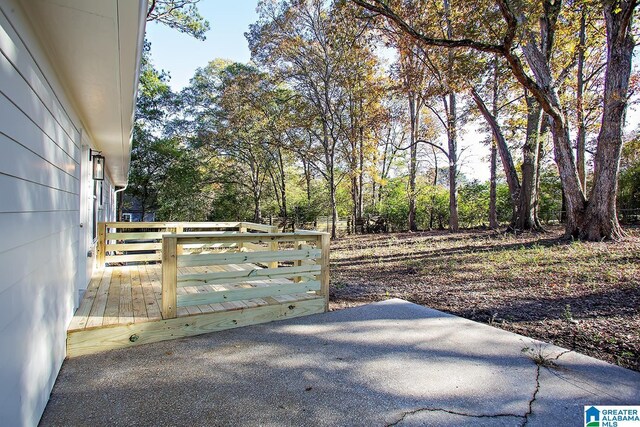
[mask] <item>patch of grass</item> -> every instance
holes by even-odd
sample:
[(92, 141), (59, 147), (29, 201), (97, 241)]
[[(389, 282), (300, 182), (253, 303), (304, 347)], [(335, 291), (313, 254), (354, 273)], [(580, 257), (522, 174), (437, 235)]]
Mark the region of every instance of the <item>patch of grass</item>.
[(534, 348), (529, 347), (525, 346), (521, 351), (533, 360), (536, 365), (549, 368), (553, 368), (557, 366), (555, 360), (548, 354), (543, 351), (542, 347), (538, 345)]

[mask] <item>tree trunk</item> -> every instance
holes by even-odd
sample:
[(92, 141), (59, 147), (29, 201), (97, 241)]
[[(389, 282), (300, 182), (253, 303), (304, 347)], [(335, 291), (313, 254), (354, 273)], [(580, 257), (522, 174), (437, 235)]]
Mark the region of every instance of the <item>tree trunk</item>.
[(410, 231), (417, 231), (416, 216), (416, 186), (417, 164), (417, 136), (419, 120), (419, 112), (415, 94), (410, 92), (409, 97), (410, 127), (410, 152), (409, 175), (409, 203), (408, 226)]
[(486, 121), (491, 127), (493, 136), (496, 141), (498, 150), (506, 177), (510, 192), (512, 207), (512, 227), (517, 220), (518, 214), (517, 208), (519, 205), (519, 200), (521, 189), (519, 180), (515, 166), (507, 144), (500, 127), (496, 119), (488, 110), (485, 103), (473, 87), (471, 93), (474, 100)]
[[(499, 226), (497, 214), (497, 141), (496, 135), (492, 135), (490, 154), (490, 191), (489, 214), (489, 227), (496, 230)], [(497, 55), (494, 55), (493, 62), (493, 66), (492, 105), (492, 114), (496, 121), (498, 116), (498, 62)]]
[(459, 224), (457, 204), (457, 121), (456, 98), (456, 94), (452, 92), (449, 95), (448, 131), (449, 172), (449, 208), (450, 212), (449, 223), (449, 230), (456, 233), (459, 229)]
[(337, 211), (336, 190), (335, 185), (334, 174), (332, 170), (330, 173), (330, 201), (332, 221), (331, 224), (331, 239), (337, 239), (337, 227), (338, 215)]
[(325, 162), (327, 170), (327, 178), (329, 189), (331, 216), (332, 216), (331, 229), (331, 239), (337, 238), (337, 222), (338, 218), (337, 211), (336, 190), (334, 165), (335, 153), (335, 143), (330, 143), (329, 129), (326, 121), (323, 120), (323, 145), (325, 149)]
[[(359, 192), (358, 197), (358, 215), (361, 220), (363, 216), (364, 206), (363, 198), (364, 188), (364, 184), (363, 180), (364, 174), (364, 129), (361, 125), (359, 131), (359, 156), (358, 179)], [(360, 111), (362, 115), (362, 99), (360, 102)]]
[(497, 160), (497, 151), (496, 140), (492, 136), (490, 159), (490, 192), (489, 215), (489, 226), (493, 229), (498, 229), (499, 225), (497, 214), (496, 202), (497, 196), (496, 180)]
[(585, 57), (586, 21), (586, 6), (582, 4), (579, 35), (579, 42), (577, 64), (577, 79), (576, 98), (577, 132), (576, 155), (576, 163), (578, 174), (582, 187), (582, 191), (586, 194), (587, 190), (586, 185), (586, 166), (585, 162), (586, 144), (586, 131), (583, 102), (584, 98), (583, 94), (584, 90), (584, 77), (583, 73)]
[(624, 235), (617, 218), (616, 207), (617, 181), (619, 169), (619, 161), (623, 144), (622, 137), (623, 120), (627, 103), (627, 94), (631, 70), (634, 44), (632, 33), (632, 22), (635, 5), (634, 1), (616, 1), (610, 0), (605, 2), (604, 11), (607, 33), (607, 67), (605, 75), (604, 103), (601, 126), (597, 141), (597, 149), (595, 159), (594, 181), (587, 208), (580, 229), (579, 237), (589, 240), (618, 239)]
[(256, 224), (261, 222), (261, 214), (260, 195), (258, 194), (254, 194), (254, 211), (253, 220)]
[(269, 169), (268, 170), (269, 176), (274, 192), (274, 193), (279, 210), (280, 215), (282, 215), (282, 204), (280, 195), (281, 195), (278, 183), (275, 177), (271, 168)]
[(432, 183), (433, 189), (431, 200), (430, 214), (429, 221), (429, 228), (430, 230), (434, 229), (433, 224), (435, 218), (435, 214), (436, 192), (436, 187), (438, 180), (438, 159), (437, 154), (434, 147), (432, 145), (431, 147), (434, 158), (434, 175)]
[[(459, 228), (459, 224), (457, 204), (457, 114), (456, 95), (451, 86), (449, 88), (449, 110), (447, 115), (448, 121), (447, 125), (449, 162), (449, 206), (450, 210), (449, 227), (451, 232), (457, 232)], [(445, 13), (447, 38), (451, 39), (453, 35), (450, 5), (449, 0), (444, 0), (443, 3)], [(454, 55), (453, 50), (449, 50), (448, 53), (447, 79), (451, 78), (453, 73)]]
[(579, 225), (582, 221), (586, 204), (586, 199), (581, 187), (574, 161), (571, 149), (569, 134), (569, 130), (563, 119), (552, 119), (551, 125), (554, 144), (554, 155), (563, 187), (563, 193), (565, 197), (566, 222), (565, 229), (565, 235), (578, 237), (579, 233)]
[(281, 199), (281, 214), (283, 218), (284, 225), (283, 226), (283, 232), (286, 227), (288, 222), (288, 212), (286, 192), (286, 181), (285, 168), (281, 150), (282, 149), (278, 148), (278, 159), (279, 163), (278, 167), (279, 171)]
[(349, 228), (349, 232), (356, 234), (357, 232), (355, 219), (358, 217), (358, 182), (357, 177), (354, 173), (351, 177), (351, 186), (352, 208), (352, 216), (354, 219), (353, 223), (351, 223)]
[(311, 167), (308, 163), (304, 158), (302, 158), (303, 168), (305, 177), (306, 191), (307, 205), (310, 206), (311, 202)]
[(526, 138), (523, 148), (522, 181), (521, 193), (519, 199), (518, 217), (515, 223), (515, 228), (519, 230), (532, 230), (541, 231), (541, 226), (537, 217), (537, 211), (538, 195), (537, 191), (538, 177), (538, 167), (539, 163), (538, 159), (540, 140), (540, 134), (542, 114), (541, 107), (537, 101), (533, 96), (525, 95), (527, 107), (527, 125)]

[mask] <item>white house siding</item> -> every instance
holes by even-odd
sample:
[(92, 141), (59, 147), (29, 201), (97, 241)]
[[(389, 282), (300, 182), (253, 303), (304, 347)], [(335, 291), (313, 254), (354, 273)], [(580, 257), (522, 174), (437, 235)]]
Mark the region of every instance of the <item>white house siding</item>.
[[(81, 188), (90, 188), (89, 172), (80, 170), (89, 164), (82, 159), (82, 127), (49, 62), (19, 6), (12, 0), (0, 0), (0, 233), (0, 420), (0, 424), (10, 426), (37, 425), (65, 355), (66, 329), (77, 303), (78, 288), (85, 286), (90, 263), (86, 264), (86, 248), (92, 243), (86, 233), (91, 233), (91, 204), (82, 204), (86, 210), (81, 214)], [(105, 181), (105, 197), (113, 190)]]

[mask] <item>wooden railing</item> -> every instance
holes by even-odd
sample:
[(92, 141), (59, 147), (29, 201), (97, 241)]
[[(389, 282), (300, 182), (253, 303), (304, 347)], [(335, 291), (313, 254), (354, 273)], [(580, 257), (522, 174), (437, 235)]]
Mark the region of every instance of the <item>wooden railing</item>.
[[(328, 308), (329, 282), (329, 237), (326, 233), (312, 232), (280, 233), (225, 233), (220, 234), (204, 233), (167, 234), (162, 237), (162, 312), (165, 319), (177, 317), (177, 308), (190, 306), (314, 292), (325, 298), (325, 312)], [(182, 249), (191, 245), (210, 247), (235, 247), (238, 252), (208, 253), (187, 253)], [(179, 271), (183, 267), (211, 267), (211, 272), (186, 273)], [(178, 293), (179, 288), (194, 288), (194, 293)], [(241, 287), (216, 285), (251, 284), (255, 282), (255, 286)], [(220, 268), (226, 265), (232, 268)]]
[(284, 295), (312, 293), (324, 298), (325, 312), (328, 308), (329, 284), (329, 235), (321, 232), (300, 230), (294, 233), (278, 233), (278, 227), (246, 222), (176, 222), (172, 223), (150, 222), (109, 222), (98, 224), (97, 261), (100, 268), (131, 263), (162, 263), (162, 315), (164, 319), (175, 318), (179, 307), (185, 307), (280, 296)]
[[(120, 263), (161, 261), (162, 236), (171, 233), (196, 232), (277, 232), (277, 227), (247, 222), (107, 222), (98, 224), (98, 238), (96, 248), (97, 263), (100, 268), (110, 264)], [(209, 248), (205, 248), (201, 245), (186, 245), (181, 249), (190, 252), (198, 252)], [(222, 250), (234, 250), (235, 245), (223, 247), (223, 244), (218, 244), (217, 249)]]

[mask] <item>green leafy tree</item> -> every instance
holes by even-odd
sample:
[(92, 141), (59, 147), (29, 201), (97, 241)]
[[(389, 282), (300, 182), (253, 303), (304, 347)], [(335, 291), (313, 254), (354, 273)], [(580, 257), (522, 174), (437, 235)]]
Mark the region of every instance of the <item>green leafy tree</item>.
[(197, 8), (197, 4), (201, 0), (150, 0), (146, 17), (148, 22), (157, 22), (179, 31), (200, 40), (206, 40), (205, 33), (210, 29), (209, 22), (202, 17)]

